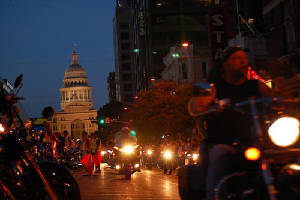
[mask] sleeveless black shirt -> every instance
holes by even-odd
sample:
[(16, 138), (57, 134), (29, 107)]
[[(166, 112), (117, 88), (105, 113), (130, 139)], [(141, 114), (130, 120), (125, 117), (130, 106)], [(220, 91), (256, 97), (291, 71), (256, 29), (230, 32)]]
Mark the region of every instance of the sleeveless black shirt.
[[(206, 120), (207, 126), (207, 133), (206, 140), (208, 143), (221, 144), (228, 144), (230, 145), (238, 139), (241, 140), (247, 140), (247, 137), (251, 135), (250, 128), (251, 130), (252, 119), (249, 113), (245, 114), (235, 111), (231, 109), (226, 109), (222, 112), (220, 112), (213, 116), (208, 116)], [(246, 100), (253, 96), (256, 97), (260, 97), (261, 95), (258, 88), (258, 80), (246, 80), (243, 84), (238, 86), (232, 85), (228, 83), (223, 80), (216, 82), (215, 85), (217, 90), (216, 97), (219, 100), (226, 98), (230, 98), (232, 103), (235, 103)]]

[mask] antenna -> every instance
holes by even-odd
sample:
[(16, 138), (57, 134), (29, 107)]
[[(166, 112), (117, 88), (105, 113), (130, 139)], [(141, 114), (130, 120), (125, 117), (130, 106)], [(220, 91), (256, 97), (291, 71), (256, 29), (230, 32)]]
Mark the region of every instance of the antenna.
[(238, 31), (240, 34), (240, 22), (239, 13), (238, 0), (236, 0), (236, 5), (237, 17), (238, 23), (237, 21), (238, 25), (237, 23), (238, 27)]
[(72, 46), (73, 50), (73, 52), (76, 52), (77, 44), (75, 42)]

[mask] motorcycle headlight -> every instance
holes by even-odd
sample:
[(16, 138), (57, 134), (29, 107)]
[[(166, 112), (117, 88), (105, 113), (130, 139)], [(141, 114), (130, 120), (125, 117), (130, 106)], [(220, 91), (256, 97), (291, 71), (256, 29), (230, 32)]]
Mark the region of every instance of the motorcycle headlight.
[(1, 133), (5, 131), (5, 130), (4, 126), (0, 123), (0, 131)]
[(150, 155), (152, 154), (152, 150), (147, 150), (147, 154)]
[(133, 153), (134, 149), (133, 146), (129, 145), (127, 146), (125, 146), (123, 150), (124, 153), (128, 154)]
[(198, 159), (199, 158), (199, 154), (195, 154), (195, 152), (192, 156), (194, 161)]
[(165, 151), (164, 154), (164, 158), (169, 159), (171, 159), (172, 155), (170, 151)]
[(299, 122), (296, 118), (290, 117), (283, 117), (278, 119), (269, 127), (268, 132), (270, 138), (272, 142), (276, 145), (281, 147), (285, 147), (289, 146), (293, 144), (298, 140), (299, 136)]

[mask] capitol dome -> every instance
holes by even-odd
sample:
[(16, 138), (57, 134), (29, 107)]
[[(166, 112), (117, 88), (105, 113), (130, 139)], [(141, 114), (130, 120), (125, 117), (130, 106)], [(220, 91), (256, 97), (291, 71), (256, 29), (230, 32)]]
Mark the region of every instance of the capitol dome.
[(74, 78), (87, 78), (87, 75), (85, 70), (80, 64), (76, 63), (73, 62), (66, 70), (64, 76), (65, 79)]
[(78, 62), (78, 58), (77, 54), (75, 50), (73, 50), (72, 57), (72, 62), (69, 66), (65, 71), (63, 82), (63, 86), (60, 90), (61, 96), (61, 110), (65, 111), (65, 110), (69, 109), (70, 112), (75, 112), (77, 108), (81, 107), (80, 108), (81, 110), (86, 109), (93, 109), (92, 90), (92, 86), (91, 88), (88, 84), (88, 79), (87, 74), (85, 70)]
[(75, 50), (73, 50), (72, 57), (72, 63), (66, 70), (64, 75), (64, 79), (77, 78), (87, 78), (86, 72), (82, 66), (78, 63), (78, 56)]

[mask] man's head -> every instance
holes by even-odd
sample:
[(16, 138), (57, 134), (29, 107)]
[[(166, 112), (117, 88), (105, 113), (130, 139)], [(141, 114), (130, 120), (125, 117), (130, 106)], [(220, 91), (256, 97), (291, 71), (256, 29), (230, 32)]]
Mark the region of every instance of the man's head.
[(223, 76), (225, 79), (229, 76), (233, 78), (233, 80), (238, 80), (242, 78), (246, 77), (248, 69), (248, 59), (247, 55), (245, 51), (239, 47), (231, 47), (226, 50), (225, 50), (222, 61), (223, 61), (222, 68), (221, 73), (222, 71)]
[(123, 127), (121, 130), (122, 132), (128, 134), (126, 135), (130, 135), (130, 129), (127, 127)]
[(66, 130), (64, 130), (63, 134), (65, 135), (63, 136), (68, 136), (68, 131)]

